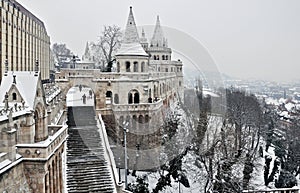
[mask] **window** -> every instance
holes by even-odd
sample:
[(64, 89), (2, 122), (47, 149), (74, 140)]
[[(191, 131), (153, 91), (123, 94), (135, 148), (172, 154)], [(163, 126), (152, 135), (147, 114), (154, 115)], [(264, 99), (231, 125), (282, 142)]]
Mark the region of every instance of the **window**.
[(135, 104), (139, 103), (139, 93), (137, 92), (135, 93), (134, 94), (134, 102)]
[(126, 61), (126, 72), (130, 72), (130, 62), (128, 61)]
[(115, 94), (114, 97), (114, 102), (115, 104), (119, 104), (119, 98), (118, 94)]
[(162, 55), (162, 60), (165, 60), (165, 55)]
[(133, 102), (132, 97), (132, 93), (128, 93), (128, 104), (132, 104), (133, 103), (132, 100)]
[(128, 94), (128, 104), (133, 104), (131, 103), (138, 104), (139, 103), (140, 97), (139, 96), (139, 92), (136, 90), (131, 90)]
[(134, 72), (138, 72), (138, 62), (135, 61), (134, 64)]
[(144, 67), (145, 69), (145, 62), (142, 62), (141, 65), (141, 72), (144, 72), (145, 71)]
[(12, 93), (12, 100), (15, 100), (13, 101), (17, 100), (17, 94), (16, 93)]

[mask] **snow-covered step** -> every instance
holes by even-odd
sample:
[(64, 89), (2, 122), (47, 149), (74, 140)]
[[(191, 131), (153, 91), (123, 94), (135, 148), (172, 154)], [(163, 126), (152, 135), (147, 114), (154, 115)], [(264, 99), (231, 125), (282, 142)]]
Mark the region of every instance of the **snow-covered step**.
[[(114, 185), (109, 169), (108, 163), (105, 159), (101, 138), (98, 131), (99, 129), (96, 124), (96, 121), (90, 121), (94, 119), (95, 115), (94, 111), (87, 110), (87, 108), (83, 109), (79, 108), (73, 108), (72, 111), (74, 117), (81, 116), (78, 120), (74, 121), (69, 129), (69, 136), (67, 142), (67, 185), (68, 193), (93, 192), (100, 192), (109, 193), (114, 191)], [(82, 111), (79, 113), (75, 111)], [(85, 117), (89, 117), (86, 120)], [(89, 120), (87, 124), (87, 120)]]

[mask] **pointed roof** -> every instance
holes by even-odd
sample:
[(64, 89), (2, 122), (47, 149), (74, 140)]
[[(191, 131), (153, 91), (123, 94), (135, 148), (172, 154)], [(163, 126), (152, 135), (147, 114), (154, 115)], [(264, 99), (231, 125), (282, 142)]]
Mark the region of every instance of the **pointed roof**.
[(156, 24), (153, 36), (151, 40), (151, 45), (153, 45), (155, 47), (167, 47), (167, 42), (165, 38), (164, 37), (162, 28), (160, 24), (160, 20), (158, 15), (157, 17)]
[[(25, 106), (32, 108), (34, 107), (34, 103), (35, 99), (37, 86), (39, 82), (39, 74), (37, 75), (33, 72), (25, 71), (21, 71), (11, 72), (12, 71), (8, 72), (7, 76), (3, 76), (2, 82), (0, 88), (0, 107), (4, 107), (4, 103), (5, 93), (9, 91), (13, 85), (18, 91), (25, 103)], [(16, 84), (13, 83), (13, 75), (16, 75)]]
[(121, 43), (121, 47), (116, 55), (116, 56), (121, 55), (133, 55), (144, 56), (148, 56), (148, 55), (144, 50), (141, 45), (139, 39), (139, 37), (136, 25), (133, 14), (132, 9), (132, 7), (130, 7), (130, 10), (126, 27), (123, 39)]

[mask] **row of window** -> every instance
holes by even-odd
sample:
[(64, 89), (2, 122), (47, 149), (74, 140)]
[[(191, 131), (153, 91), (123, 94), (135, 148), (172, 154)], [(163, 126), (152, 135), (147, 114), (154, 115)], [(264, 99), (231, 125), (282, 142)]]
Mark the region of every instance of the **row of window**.
[[(153, 60), (160, 60), (160, 59), (159, 55), (153, 55)], [(168, 60), (169, 58), (169, 56), (167, 55), (162, 55), (162, 60)]]
[[(136, 61), (133, 62), (133, 69), (132, 69), (130, 61), (126, 61), (125, 64), (126, 68), (126, 72), (139, 72), (139, 63)], [(140, 72), (144, 72), (145, 70), (145, 62), (141, 62)], [(120, 64), (121, 63), (117, 62), (117, 72), (120, 72)]]

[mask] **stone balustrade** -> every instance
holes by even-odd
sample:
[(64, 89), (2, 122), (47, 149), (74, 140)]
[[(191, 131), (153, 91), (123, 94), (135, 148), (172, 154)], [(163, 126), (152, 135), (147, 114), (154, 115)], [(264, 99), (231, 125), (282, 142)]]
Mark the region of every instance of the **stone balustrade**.
[(156, 110), (162, 107), (163, 103), (163, 102), (160, 98), (159, 100), (153, 103), (148, 103), (130, 104), (116, 104), (112, 105), (112, 110), (115, 112), (130, 112), (139, 111), (137, 112), (144, 111), (151, 111)]
[(31, 144), (17, 144), (17, 152), (25, 159), (31, 159), (29, 160), (35, 159), (42, 160), (46, 160), (54, 153), (56, 149), (60, 147), (62, 143), (67, 139), (68, 133), (67, 131), (68, 129), (67, 125), (57, 125), (53, 126), (48, 126), (49, 134), (48, 138), (45, 140), (37, 143)]

